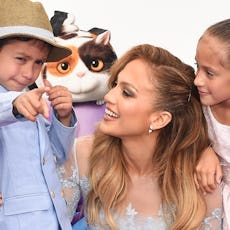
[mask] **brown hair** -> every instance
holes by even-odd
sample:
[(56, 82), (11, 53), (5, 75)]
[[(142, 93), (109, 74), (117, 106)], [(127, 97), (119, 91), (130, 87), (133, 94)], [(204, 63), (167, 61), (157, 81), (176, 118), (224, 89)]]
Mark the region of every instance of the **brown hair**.
[[(131, 60), (140, 59), (146, 62), (150, 68), (152, 73), (151, 79), (154, 81), (154, 90), (157, 97), (153, 99), (153, 109), (168, 111), (172, 114), (172, 120), (168, 125), (160, 130), (156, 143), (156, 147), (152, 160), (153, 168), (156, 172), (159, 179), (159, 183), (162, 193), (163, 204), (170, 213), (172, 220), (168, 224), (172, 230), (187, 230), (195, 229), (200, 225), (205, 213), (205, 204), (202, 196), (197, 190), (194, 181), (194, 170), (201, 153), (209, 144), (206, 124), (196, 90), (193, 86), (193, 82), (195, 75), (193, 68), (183, 63), (176, 57), (164, 49), (146, 44), (134, 47), (127, 52), (112, 66), (109, 86), (111, 87), (116, 80), (118, 75)], [(112, 217), (111, 212), (125, 197), (127, 189), (127, 182), (129, 178), (126, 167), (123, 154), (121, 150), (121, 139), (106, 135), (97, 130), (95, 134), (95, 139), (92, 153), (90, 159), (89, 181), (92, 186), (87, 198), (86, 209), (88, 219), (90, 223), (100, 222), (100, 209), (104, 210), (106, 221), (111, 229), (118, 229)]]
[(209, 26), (201, 38), (206, 35), (211, 36), (216, 38), (221, 42), (222, 42), (225, 47), (225, 49), (223, 50), (225, 54), (223, 58), (223, 64), (228, 64), (226, 65), (230, 66), (230, 19), (226, 19)]
[(46, 49), (51, 49), (51, 45), (41, 40), (35, 38), (27, 37), (22, 37), (24, 36), (20, 37), (16, 36), (17, 37), (9, 37), (1, 39), (0, 40), (0, 49), (4, 46), (16, 40), (17, 41), (27, 42), (28, 41), (40, 41), (41, 47), (41, 48), (46, 47), (48, 48)]

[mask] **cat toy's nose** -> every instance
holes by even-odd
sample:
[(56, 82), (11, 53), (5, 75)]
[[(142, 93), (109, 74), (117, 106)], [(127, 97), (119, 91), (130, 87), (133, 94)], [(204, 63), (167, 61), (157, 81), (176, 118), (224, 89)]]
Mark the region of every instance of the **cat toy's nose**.
[(86, 72), (78, 72), (77, 75), (77, 77), (81, 78), (84, 77), (85, 73)]

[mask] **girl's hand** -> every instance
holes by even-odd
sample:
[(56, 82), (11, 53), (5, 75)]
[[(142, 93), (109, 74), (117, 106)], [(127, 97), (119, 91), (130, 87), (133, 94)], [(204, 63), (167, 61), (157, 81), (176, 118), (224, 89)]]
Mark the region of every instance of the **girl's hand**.
[(196, 185), (198, 189), (202, 189), (201, 190), (204, 194), (213, 192), (216, 188), (218, 184), (220, 184), (222, 177), (222, 170), (219, 159), (217, 155), (212, 148), (213, 147), (208, 147), (202, 154), (200, 159), (196, 167), (196, 172), (194, 176)]

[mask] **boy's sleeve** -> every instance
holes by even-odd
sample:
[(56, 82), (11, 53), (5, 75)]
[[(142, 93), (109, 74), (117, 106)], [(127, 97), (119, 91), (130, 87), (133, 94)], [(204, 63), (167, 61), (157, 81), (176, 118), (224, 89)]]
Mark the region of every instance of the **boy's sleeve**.
[(76, 130), (77, 124), (77, 119), (74, 110), (72, 109), (71, 125), (68, 127), (64, 126), (56, 117), (53, 112), (52, 119), (52, 123), (49, 132), (50, 139), (51, 141), (52, 147), (57, 158), (57, 163), (60, 164), (64, 162), (68, 159), (70, 151), (74, 141), (75, 137)]
[(0, 93), (0, 126), (2, 126), (10, 124), (17, 121), (17, 120), (13, 114), (12, 112), (13, 108), (12, 102), (16, 99), (15, 98), (19, 96), (23, 92), (10, 91), (12, 92), (8, 92)]

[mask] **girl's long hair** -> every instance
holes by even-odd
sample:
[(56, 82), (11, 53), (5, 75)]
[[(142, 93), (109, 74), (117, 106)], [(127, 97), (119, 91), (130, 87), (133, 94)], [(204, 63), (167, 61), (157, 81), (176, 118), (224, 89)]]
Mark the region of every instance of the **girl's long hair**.
[[(172, 120), (168, 125), (160, 130), (156, 143), (156, 147), (153, 154), (152, 163), (155, 174), (158, 178), (159, 184), (162, 194), (164, 213), (169, 213), (171, 217), (170, 221), (165, 217), (166, 222), (171, 230), (190, 230), (198, 228), (205, 214), (206, 208), (202, 194), (196, 189), (194, 178), (195, 167), (202, 152), (209, 144), (206, 122), (203, 114), (197, 91), (193, 84), (195, 76), (193, 68), (183, 63), (176, 57), (164, 49), (146, 44), (134, 47), (120, 58), (113, 66), (111, 70), (111, 75), (109, 83), (111, 88), (119, 73), (129, 62), (135, 59), (140, 59), (148, 63), (152, 73), (151, 78), (154, 86), (154, 90), (153, 105), (153, 110), (169, 111), (172, 115)], [(124, 200), (126, 196), (129, 177), (121, 147), (122, 141), (118, 138), (103, 134), (98, 128), (95, 133), (93, 149), (90, 159), (89, 174), (89, 180), (91, 188), (86, 201), (86, 211), (89, 223), (104, 224), (100, 219), (100, 213), (102, 209), (105, 216), (105, 220), (110, 229), (118, 229), (114, 219), (112, 213), (120, 203)]]

